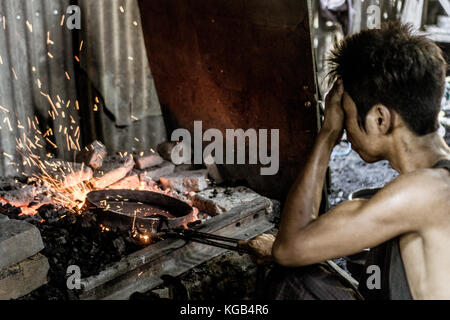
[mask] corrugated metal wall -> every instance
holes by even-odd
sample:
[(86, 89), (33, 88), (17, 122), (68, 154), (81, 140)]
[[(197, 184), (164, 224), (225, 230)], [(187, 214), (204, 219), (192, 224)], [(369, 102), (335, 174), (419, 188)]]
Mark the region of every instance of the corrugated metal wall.
[[(88, 94), (81, 97), (80, 102), (88, 112), (82, 116), (91, 124), (85, 127), (84, 136), (94, 137), (103, 141), (107, 146), (109, 151), (118, 151), (134, 149), (146, 149), (164, 140), (166, 135), (160, 107), (153, 80), (148, 63), (137, 0), (78, 0), (79, 5), (83, 14), (82, 29), (78, 35), (77, 44), (82, 47), (80, 54), (79, 90)], [(96, 104), (100, 112), (91, 112), (96, 109)]]
[[(0, 112), (1, 128), (1, 142), (0, 149), (3, 156), (0, 162), (0, 174), (5, 175), (15, 175), (23, 169), (14, 167), (10, 162), (20, 162), (21, 158), (16, 150), (17, 139), (25, 140), (24, 134), (35, 143), (33, 124), (29, 123), (27, 119), (34, 120), (34, 125), (43, 133), (50, 127), (55, 133), (61, 128), (71, 127), (76, 130), (79, 120), (75, 107), (76, 93), (76, 86), (73, 80), (74, 72), (72, 61), (72, 41), (70, 31), (60, 25), (62, 15), (69, 4), (68, 0), (55, 1), (51, 0), (20, 1), (15, 0), (1, 0), (0, 5), (1, 26), (0, 31), (0, 54), (1, 58), (0, 73), (0, 104), (3, 108)], [(45, 149), (37, 147), (33, 152), (41, 155), (54, 150), (57, 156), (69, 158), (71, 154), (62, 146), (66, 145), (64, 134), (56, 134), (53, 140), (59, 147), (55, 150), (50, 144), (44, 145)], [(44, 94), (48, 95), (54, 104), (63, 105), (65, 109), (64, 117), (58, 116), (54, 122), (48, 112), (52, 110), (49, 100)], [(65, 107), (70, 100), (69, 109)], [(71, 79), (66, 76), (66, 71)]]
[[(111, 152), (122, 150), (144, 149), (165, 140), (165, 130), (158, 100), (148, 64), (143, 39), (139, 12), (136, 0), (80, 0), (78, 4), (81, 8), (82, 29), (71, 31), (65, 25), (65, 12), (71, 1), (67, 0), (1, 0), (0, 8), (0, 175), (16, 175), (24, 171), (29, 172), (28, 168), (13, 165), (22, 161), (16, 146), (29, 139), (28, 149), (41, 156), (51, 151), (58, 157), (72, 159), (75, 145), (68, 141), (68, 136), (75, 138), (81, 132), (79, 143), (81, 147), (95, 139), (103, 140)], [(56, 144), (56, 148), (42, 137), (48, 129), (52, 129), (54, 137), (46, 136)], [(84, 47), (79, 53), (81, 41)]]

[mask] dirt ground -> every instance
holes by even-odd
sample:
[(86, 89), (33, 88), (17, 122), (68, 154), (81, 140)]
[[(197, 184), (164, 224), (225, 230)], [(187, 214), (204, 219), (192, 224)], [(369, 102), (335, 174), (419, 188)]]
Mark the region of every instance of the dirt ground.
[(344, 201), (348, 200), (349, 195), (353, 192), (362, 188), (382, 187), (399, 175), (394, 169), (392, 169), (387, 161), (383, 161), (373, 164), (369, 164), (363, 161), (356, 152), (353, 151), (347, 156), (334, 157), (330, 162), (332, 188), (329, 196), (330, 206), (334, 206)]

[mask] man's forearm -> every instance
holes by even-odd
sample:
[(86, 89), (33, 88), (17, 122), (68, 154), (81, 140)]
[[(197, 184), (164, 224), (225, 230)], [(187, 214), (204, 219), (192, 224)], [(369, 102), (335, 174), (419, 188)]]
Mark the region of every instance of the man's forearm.
[(284, 245), (290, 245), (295, 239), (296, 234), (317, 217), (320, 204), (325, 177), (332, 150), (338, 137), (338, 133), (335, 132), (321, 131), (316, 142), (311, 155), (301, 173), (295, 182), (288, 195), (281, 218), (280, 226), (275, 246)]

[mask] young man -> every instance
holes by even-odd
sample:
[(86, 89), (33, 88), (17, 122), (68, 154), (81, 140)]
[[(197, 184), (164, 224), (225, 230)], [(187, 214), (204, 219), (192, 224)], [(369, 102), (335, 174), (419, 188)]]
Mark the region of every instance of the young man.
[[(363, 31), (344, 40), (333, 52), (331, 74), (337, 80), (327, 97), (324, 122), (309, 160), (290, 191), (285, 204), (277, 237), (263, 235), (240, 245), (250, 248), (262, 260), (274, 259), (278, 264), (287, 267), (273, 270), (271, 287), (274, 292), (271, 297), (293, 299), (355, 299), (361, 292), (366, 299), (375, 292), (378, 298), (395, 299), (450, 299), (450, 177), (450, 149), (438, 133), (438, 115), (445, 82), (446, 64), (437, 45), (423, 37), (413, 35), (410, 29), (397, 23), (383, 25), (381, 29)], [(369, 164), (386, 158), (401, 175), (368, 200), (356, 200), (342, 203), (318, 218), (318, 212), (326, 171), (332, 150), (343, 134), (344, 127), (354, 150)], [(351, 255), (374, 247), (368, 262), (381, 270), (381, 288), (368, 288), (365, 279), (360, 281), (359, 292), (352, 291), (320, 263), (330, 259)]]

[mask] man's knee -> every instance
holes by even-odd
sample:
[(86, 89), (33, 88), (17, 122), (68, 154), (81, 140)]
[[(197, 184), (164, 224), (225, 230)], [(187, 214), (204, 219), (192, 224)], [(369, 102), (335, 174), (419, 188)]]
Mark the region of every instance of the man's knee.
[(270, 272), (267, 278), (266, 285), (266, 298), (276, 300), (306, 300), (311, 296), (310, 291), (305, 285), (305, 279), (313, 274), (314, 274), (314, 269), (318, 269), (320, 265), (314, 265), (305, 267), (289, 268), (278, 265), (276, 265)]
[(343, 283), (337, 274), (333, 272), (324, 264), (315, 264), (310, 266), (294, 268), (288, 268), (276, 265), (271, 271), (267, 279), (266, 292), (266, 298), (276, 300), (318, 300), (322, 299), (337, 300), (351, 300), (355, 299), (357, 295), (354, 289)]

